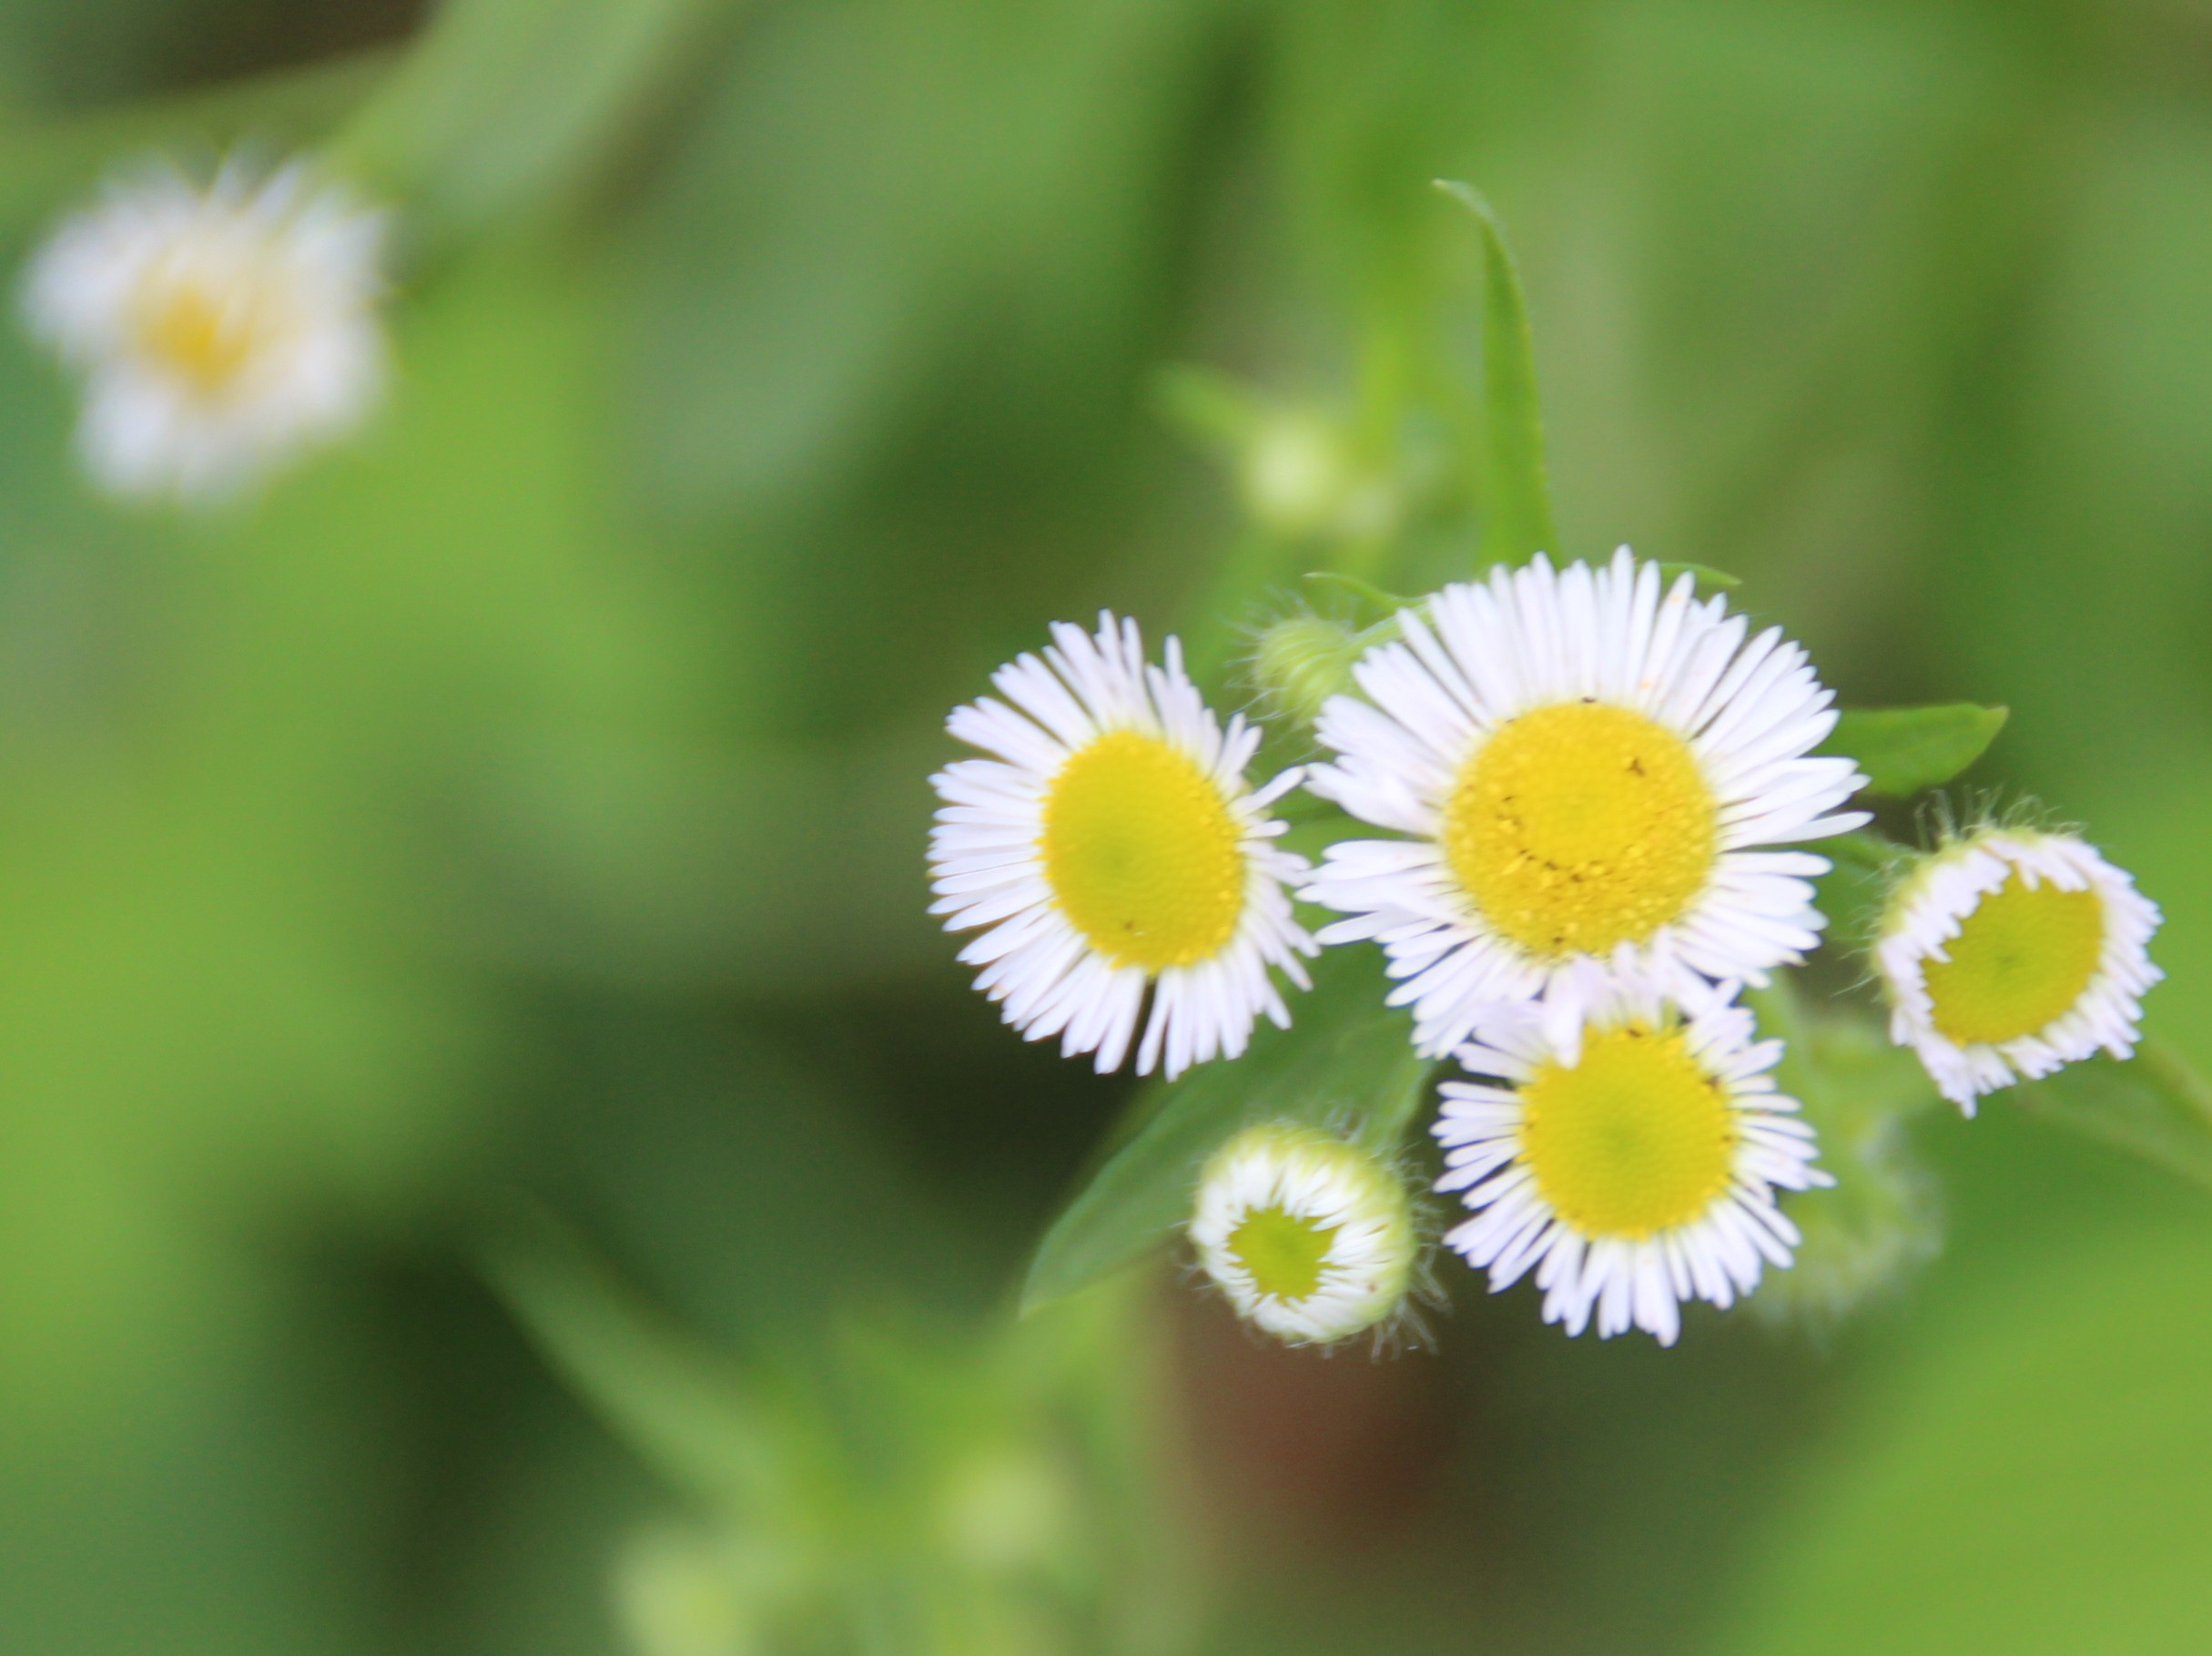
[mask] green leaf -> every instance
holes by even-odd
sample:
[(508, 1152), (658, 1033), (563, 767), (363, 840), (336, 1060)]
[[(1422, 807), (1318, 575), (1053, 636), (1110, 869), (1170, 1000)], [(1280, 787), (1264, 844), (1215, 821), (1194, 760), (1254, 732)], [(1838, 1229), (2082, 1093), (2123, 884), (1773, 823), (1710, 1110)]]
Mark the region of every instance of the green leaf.
[(668, 1478), (725, 1509), (757, 1511), (782, 1500), (790, 1484), (793, 1457), (807, 1435), (786, 1412), (767, 1413), (764, 1399), (748, 1395), (730, 1361), (701, 1346), (638, 1300), (565, 1225), (541, 1208), (520, 1207), (499, 1226), (481, 1259), (484, 1275), (549, 1360), (624, 1441)]
[(1362, 945), (1327, 950), (1314, 966), (1313, 991), (1294, 999), (1291, 1031), (1263, 1025), (1243, 1059), (1202, 1064), (1172, 1084), (1154, 1085), (1137, 1103), (1138, 1125), (1077, 1195), (1041, 1242), (1023, 1290), (1025, 1315), (1108, 1277), (1171, 1241), (1190, 1214), (1196, 1181), (1206, 1159), (1240, 1128), (1261, 1121), (1282, 1121), (1332, 1129), (1353, 1128), (1359, 1141), (1380, 1155), (1392, 1154), (1425, 1099), (1433, 1063), (1412, 1050), (1410, 1015), (1383, 1003), (1388, 987), (1378, 950)]
[(1716, 591), (1730, 591), (1741, 586), (1741, 579), (1730, 574), (1701, 564), (1680, 562), (1662, 562), (1658, 565), (1663, 581), (1669, 586), (1679, 574), (1691, 574), (1699, 585)]
[(1869, 779), (1862, 792), (1881, 797), (1903, 798), (1951, 780), (1976, 761), (2000, 733), (2008, 716), (2008, 709), (1963, 703), (1909, 708), (1844, 711), (1820, 753), (1853, 758)]
[(335, 166), (358, 174), (374, 189), (409, 201), (411, 221), (434, 239), (473, 231), (569, 186), (621, 137), (626, 124), (646, 110), (705, 17), (736, 0), (450, 0), (399, 67), (334, 139), (330, 153)]
[(1485, 197), (1463, 181), (1438, 179), (1435, 186), (1470, 210), (1482, 231), (1484, 249), (1483, 354), (1486, 441), (1484, 487), (1487, 513), (1484, 551), (1494, 561), (1517, 561), (1539, 552), (1558, 553), (1544, 460), (1542, 431), (1531, 335), (1518, 272), (1494, 210)]
[(2212, 1188), (2212, 1085), (2191, 1064), (2165, 1044), (2148, 1041), (2133, 1061), (2122, 1062), (2101, 1055), (2014, 1088), (2014, 1096), (2027, 1113), (2136, 1155), (2200, 1184)]

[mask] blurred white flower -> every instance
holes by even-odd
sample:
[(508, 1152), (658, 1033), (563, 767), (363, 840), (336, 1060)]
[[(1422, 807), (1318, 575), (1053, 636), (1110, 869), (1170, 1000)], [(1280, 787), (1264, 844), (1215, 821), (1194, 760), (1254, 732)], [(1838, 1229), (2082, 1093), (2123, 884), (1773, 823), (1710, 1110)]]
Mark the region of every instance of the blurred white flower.
[(1768, 1074), (1783, 1052), (1780, 1041), (1752, 1041), (1753, 1017), (1720, 990), (1695, 994), (1682, 1005), (1618, 971), (1600, 981), (1593, 969), (1587, 1026), (1565, 1051), (1533, 1004), (1501, 1008), (1480, 1039), (1457, 1052), (1460, 1064), (1496, 1083), (1446, 1082), (1435, 1133), (1447, 1152), (1439, 1190), (1460, 1190), (1476, 1214), (1444, 1238), (1502, 1291), (1533, 1269), (1547, 1319), (1578, 1336), (1594, 1319), (1601, 1338), (1639, 1326), (1670, 1346), (1679, 1331), (1679, 1303), (1696, 1296), (1724, 1307), (1757, 1287), (1764, 1264), (1786, 1268), (1800, 1235), (1776, 1206), (1773, 1192), (1831, 1183), (1813, 1164), (1815, 1135)]
[(249, 486), (293, 454), (342, 436), (371, 408), (386, 378), (386, 349), (378, 315), (384, 218), (294, 164), (263, 176), (233, 159), (205, 185), (162, 163), (112, 178), (96, 203), (63, 223), (30, 261), (22, 284), (22, 310), (31, 334), (52, 348), (83, 381), (78, 449), (91, 476), (117, 494), (213, 500)]
[(1242, 1316), (1270, 1334), (1292, 1343), (1334, 1342), (1355, 1335), (1388, 1318), (1405, 1301), (1417, 1249), (1409, 1196), (1400, 1177), (1358, 1146), (1317, 1131), (1272, 1123), (1246, 1129), (1216, 1153), (1202, 1173), (1189, 1233), (1202, 1265)]
[(2103, 1049), (2116, 1058), (2130, 1057), (2138, 1036), (2141, 996), (2165, 975), (2147, 957), (2147, 943), (2161, 923), (2158, 907), (2136, 890), (2130, 877), (2075, 835), (1988, 827), (1967, 834), (1924, 860), (1901, 882), (1886, 910), (1874, 953), (1890, 1003), (1892, 1040), (1913, 1049), (1944, 1096), (1972, 1115), (1978, 1095), (2043, 1075)]
[(1272, 843), (1284, 828), (1265, 808), (1298, 781), (1294, 770), (1254, 793), (1243, 775), (1261, 737), (1237, 715), (1223, 728), (1183, 671), (1177, 640), (1168, 639), (1164, 666), (1146, 665), (1136, 623), (1102, 615), (1097, 635), (1058, 623), (1042, 657), (1025, 654), (992, 677), (1007, 702), (986, 698), (953, 712), (949, 733), (994, 757), (954, 762), (932, 779), (941, 798), (929, 850), (937, 913), (951, 930), (984, 929), (959, 958), (982, 969), (977, 981), (1030, 1040), (1060, 1035), (1063, 1055), (1094, 1052), (1101, 1072), (1120, 1067), (1136, 1037), (1149, 988), (1152, 1010), (1135, 1055), (1138, 1073), (1161, 1066), (1171, 1079), (1193, 1063), (1242, 1053), (1261, 1013), (1286, 1028), (1290, 1019), (1270, 968), (1306, 987), (1300, 958), (1318, 949), (1294, 919), (1285, 883), (1304, 876), (1308, 864)]

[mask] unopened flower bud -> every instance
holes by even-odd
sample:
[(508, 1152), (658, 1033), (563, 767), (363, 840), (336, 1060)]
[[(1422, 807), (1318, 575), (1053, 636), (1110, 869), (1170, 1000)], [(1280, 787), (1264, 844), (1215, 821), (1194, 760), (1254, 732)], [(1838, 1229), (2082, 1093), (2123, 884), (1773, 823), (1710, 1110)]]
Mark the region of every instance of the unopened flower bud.
[(782, 1584), (764, 1579), (765, 1552), (757, 1557), (715, 1535), (692, 1528), (668, 1525), (653, 1527), (633, 1537), (618, 1557), (614, 1585), (616, 1619), (635, 1656), (736, 1656), (762, 1648), (760, 1629)]
[(1338, 530), (1347, 504), (1358, 488), (1358, 472), (1338, 424), (1315, 411), (1299, 409), (1268, 412), (1246, 437), (1239, 462), (1239, 483), (1247, 511), (1263, 526), (1284, 535), (1301, 536)]
[(1417, 1251), (1411, 1199), (1403, 1179), (1366, 1150), (1324, 1133), (1285, 1124), (1266, 1124), (1241, 1132), (1217, 1153), (1202, 1173), (1190, 1234), (1202, 1266), (1244, 1319), (1289, 1344), (1337, 1342), (1375, 1326), (1397, 1311), (1405, 1298)]
[(1765, 1321), (1824, 1336), (1867, 1303), (1900, 1286), (1942, 1249), (1943, 1222), (1936, 1182), (1911, 1151), (1899, 1124), (1893, 1121), (1852, 1143), (1823, 1140), (1823, 1159), (1835, 1181), (1833, 1187), (1800, 1194), (1788, 1210), (1801, 1235), (1791, 1269), (1769, 1275), (1749, 1304)]
[(1906, 1130), (1912, 1118), (1933, 1104), (1924, 1080), (1905, 1057), (1886, 1044), (1878, 1028), (1859, 1019), (1821, 1019), (1793, 1038), (1789, 1060), (1803, 1117), (1817, 1129), (1832, 1184), (1791, 1196), (1785, 1212), (1801, 1234), (1791, 1269), (1768, 1275), (1748, 1304), (1765, 1323), (1824, 1337), (1866, 1305), (1900, 1287), (1941, 1250), (1943, 1230), (1939, 1185), (1916, 1154)]
[(1254, 686), (1264, 696), (1267, 712), (1301, 726), (1310, 726), (1329, 697), (1354, 689), (1352, 668), (1371, 642), (1344, 623), (1307, 611), (1283, 616), (1260, 631), (1254, 640), (1249, 665)]

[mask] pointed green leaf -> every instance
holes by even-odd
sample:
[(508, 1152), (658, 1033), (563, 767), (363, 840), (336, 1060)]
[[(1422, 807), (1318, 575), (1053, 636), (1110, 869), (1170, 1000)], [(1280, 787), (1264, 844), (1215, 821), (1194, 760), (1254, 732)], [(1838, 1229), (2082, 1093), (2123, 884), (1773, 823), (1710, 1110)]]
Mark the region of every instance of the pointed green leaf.
[(1951, 780), (1976, 761), (2001, 732), (2008, 716), (2008, 709), (1963, 703), (1908, 708), (1844, 711), (1820, 753), (1853, 758), (1868, 778), (1864, 793), (1888, 798), (1903, 798)]
[(2136, 1155), (2207, 1187), (2212, 1187), (2212, 1084), (2170, 1047), (2149, 1041), (2134, 1060), (2123, 1062), (2102, 1055), (2017, 1087), (2014, 1094), (2022, 1108), (2041, 1119)]
[(1486, 554), (1494, 561), (1520, 561), (1539, 551), (1558, 554), (1544, 459), (1542, 430), (1531, 335), (1519, 276), (1496, 213), (1485, 197), (1463, 181), (1438, 179), (1435, 186), (1469, 209), (1483, 235), (1485, 272), (1482, 346), (1484, 359)]
[(1137, 1103), (1139, 1124), (1083, 1187), (1041, 1242), (1022, 1293), (1025, 1314), (1102, 1280), (1171, 1241), (1189, 1216), (1199, 1171), (1215, 1150), (1243, 1126), (1265, 1120), (1355, 1131), (1359, 1141), (1385, 1156), (1395, 1151), (1426, 1097), (1432, 1062), (1413, 1052), (1410, 1015), (1383, 1004), (1388, 986), (1378, 950), (1365, 944), (1328, 950), (1314, 967), (1314, 990), (1291, 1001), (1294, 1027), (1285, 1031), (1263, 1024), (1243, 1059), (1205, 1063), (1171, 1084), (1155, 1085)]
[(567, 1227), (540, 1208), (520, 1208), (502, 1225), (482, 1256), (484, 1275), (553, 1365), (624, 1442), (672, 1481), (725, 1509), (756, 1509), (782, 1499), (801, 1431), (782, 1414), (767, 1417), (763, 1399), (748, 1394), (728, 1359), (702, 1347), (641, 1302)]
[(1670, 585), (1679, 575), (1687, 573), (1693, 576), (1699, 585), (1713, 591), (1730, 591), (1741, 586), (1741, 579), (1727, 572), (1700, 564), (1682, 562), (1662, 562), (1659, 565), (1662, 580)]

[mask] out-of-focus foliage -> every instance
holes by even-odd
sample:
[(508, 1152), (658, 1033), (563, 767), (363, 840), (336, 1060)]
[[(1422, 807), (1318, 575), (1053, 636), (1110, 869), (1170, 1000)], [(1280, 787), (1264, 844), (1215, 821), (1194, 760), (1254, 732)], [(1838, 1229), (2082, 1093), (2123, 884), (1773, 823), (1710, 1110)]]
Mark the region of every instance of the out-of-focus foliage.
[[(883, 0), (275, 5), (269, 0), (18, 0), (0, 13), (0, 249), (8, 262), (113, 159), (327, 139), (411, 204), (393, 311), (400, 382), (366, 442), (205, 523), (114, 510), (76, 479), (62, 387), (11, 329), (0, 346), (0, 1645), (25, 1651), (609, 1653), (699, 1626), (731, 1649), (727, 1581), (776, 1563), (672, 1493), (565, 1390), (470, 1269), (484, 1198), (521, 1186), (564, 1214), (699, 1339), (801, 1388), (882, 1382), (938, 1448), (984, 1428), (1021, 1263), (1129, 1094), (1003, 1031), (925, 919), (920, 850), (941, 713), (1055, 618), (1112, 604), (1160, 625), (1294, 575), (1302, 536), (1388, 536), (1425, 582), (1467, 559), (1481, 243), (1429, 179), (1476, 180), (1516, 234), (1564, 554), (1639, 551), (1733, 572), (1854, 704), (2001, 703), (2014, 720), (1974, 776), (2057, 799), (2167, 909), (2153, 1030), (2200, 1064), (2212, 961), (2212, 657), (2211, 27), (2187, 4), (1606, 0), (1569, 6), (1430, 0)], [(1931, 1112), (1882, 1153), (1943, 1177), (1945, 1253), (1826, 1345), (1693, 1316), (1679, 1351), (1570, 1341), (1464, 1282), (1438, 1352), (1386, 1365), (1253, 1352), (1160, 1286), (1213, 1651), (1743, 1651), (2198, 1649), (2212, 1633), (2187, 1554), (2212, 1463), (2193, 1402), (2212, 1234), (2201, 1192), (1993, 1099), (1973, 1123)], [(1162, 371), (1195, 364), (1276, 423), (1271, 469), (1224, 471), (1159, 418)], [(1243, 499), (1299, 507), (1246, 528)]]
[(1913, 1055), (1889, 1043), (1870, 1019), (1814, 1013), (1786, 980), (1750, 996), (1763, 1034), (1788, 1042), (1775, 1080), (1818, 1133), (1823, 1166), (1834, 1178), (1833, 1185), (1801, 1194), (1789, 1207), (1802, 1239), (1791, 1269), (1768, 1275), (1749, 1304), (1770, 1325), (1828, 1344), (1850, 1318), (1903, 1292), (1942, 1247), (1943, 1222), (1937, 1184), (1910, 1142), (1915, 1117), (1941, 1105)]
[(633, 1542), (617, 1581), (617, 1605), (644, 1656), (708, 1656), (729, 1651), (833, 1648), (999, 1656), (1063, 1649), (1158, 1656), (1190, 1648), (1191, 1580), (1187, 1546), (1160, 1499), (1160, 1432), (1145, 1404), (1152, 1345), (1126, 1297), (1091, 1296), (1081, 1312), (1008, 1326), (980, 1339), (851, 1326), (841, 1329), (827, 1377), (720, 1363), (657, 1324), (575, 1245), (540, 1220), (500, 1239), (492, 1275), (549, 1356), (621, 1435), (700, 1507), (689, 1525), (656, 1524)]

